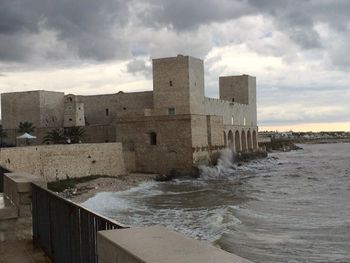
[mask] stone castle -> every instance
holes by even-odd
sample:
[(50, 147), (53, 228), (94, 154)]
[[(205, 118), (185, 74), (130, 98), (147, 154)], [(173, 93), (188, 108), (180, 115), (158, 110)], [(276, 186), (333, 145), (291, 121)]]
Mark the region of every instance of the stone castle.
[(258, 147), (257, 138), (256, 78), (247, 75), (219, 77), (219, 89), (220, 99), (208, 98), (204, 96), (204, 68), (203, 61), (193, 57), (179, 55), (176, 57), (153, 59), (153, 91), (128, 93), (120, 92), (113, 94), (84, 96), (40, 90), (36, 91), (5, 93), (1, 94), (2, 126), (8, 135), (7, 142), (15, 144), (17, 134), (16, 130), (20, 122), (31, 122), (36, 128), (33, 134), (38, 137), (37, 143), (41, 143), (44, 136), (50, 129), (77, 126), (84, 126), (86, 134), (84, 142), (91, 143), (122, 142), (124, 158), (128, 164), (129, 170), (134, 171), (158, 173), (168, 173), (174, 171), (181, 173), (188, 173), (192, 171), (193, 167), (210, 162), (211, 155), (226, 147), (236, 152), (256, 151)]

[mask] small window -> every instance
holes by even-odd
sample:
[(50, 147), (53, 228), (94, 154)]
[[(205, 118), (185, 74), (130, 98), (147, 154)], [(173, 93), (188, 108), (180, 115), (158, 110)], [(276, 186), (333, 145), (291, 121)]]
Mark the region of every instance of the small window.
[(235, 124), (234, 123), (234, 117), (232, 115), (231, 120), (231, 125)]
[(72, 118), (69, 118), (69, 121), (72, 121)]
[(109, 116), (109, 109), (107, 109), (109, 108), (105, 109), (105, 112), (106, 116)]
[(149, 132), (149, 139), (150, 145), (156, 145), (157, 143), (157, 134), (155, 132), (151, 132), (150, 134)]
[(127, 110), (127, 108), (125, 107), (123, 107), (123, 110)]
[(246, 126), (246, 118), (244, 116), (243, 123), (244, 121), (244, 126)]
[(169, 86), (173, 86), (173, 82), (171, 81), (169, 81)]
[(80, 106), (78, 109), (79, 110), (81, 110)]
[(69, 101), (72, 102), (73, 98), (72, 100), (72, 97), (69, 97)]
[(168, 115), (176, 115), (176, 111), (175, 108), (168, 108)]
[(236, 101), (234, 100), (236, 99), (232, 98), (232, 102)]

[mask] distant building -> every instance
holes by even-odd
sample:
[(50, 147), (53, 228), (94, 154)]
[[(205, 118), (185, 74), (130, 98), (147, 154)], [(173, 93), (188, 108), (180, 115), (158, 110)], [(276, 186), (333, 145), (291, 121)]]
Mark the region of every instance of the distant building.
[(20, 122), (27, 121), (33, 123), (36, 129), (34, 134), (41, 140), (50, 129), (77, 126), (84, 126), (86, 130), (86, 137), (84, 142), (122, 142), (124, 150), (131, 167), (138, 171), (165, 173), (172, 171), (187, 173), (196, 165), (209, 163), (211, 154), (227, 146), (235, 152), (257, 151), (257, 135), (256, 78), (246, 75), (220, 77), (219, 82), (220, 99), (208, 98), (204, 96), (204, 66), (202, 60), (188, 56), (179, 55), (176, 57), (153, 59), (153, 91), (129, 93), (120, 92), (113, 94), (85, 96), (46, 91), (38, 91), (3, 93), (1, 97), (2, 119), (3, 128), (9, 132), (8, 140), (13, 142), (16, 135), (16, 129)]

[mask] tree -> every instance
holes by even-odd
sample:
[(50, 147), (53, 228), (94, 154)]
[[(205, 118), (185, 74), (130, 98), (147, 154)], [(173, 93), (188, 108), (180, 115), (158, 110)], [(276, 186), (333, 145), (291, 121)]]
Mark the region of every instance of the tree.
[(70, 142), (71, 143), (78, 143), (82, 142), (83, 137), (84, 139), (85, 133), (85, 129), (82, 127), (74, 126), (65, 129), (65, 136)]
[(33, 124), (34, 123), (27, 122), (28, 121), (24, 122), (20, 122), (17, 132), (21, 134), (28, 133), (30, 134), (31, 133), (35, 130), (35, 128)]
[(7, 138), (7, 132), (2, 129), (2, 126), (0, 126), (0, 148), (2, 146), (3, 138)]
[(47, 133), (44, 137), (43, 143), (60, 144), (64, 144), (65, 142), (65, 137), (64, 132), (62, 129), (56, 128), (48, 132)]

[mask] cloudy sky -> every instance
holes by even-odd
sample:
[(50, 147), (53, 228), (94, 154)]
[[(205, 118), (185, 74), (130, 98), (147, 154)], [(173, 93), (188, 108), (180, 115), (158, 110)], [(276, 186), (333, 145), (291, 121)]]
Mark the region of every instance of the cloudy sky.
[(350, 1), (346, 0), (199, 0), (19, 0), (0, 0), (0, 92), (7, 92), (40, 89), (60, 91), (79, 94), (113, 93), (119, 91), (139, 91), (152, 89), (151, 59), (179, 54), (190, 55), (204, 59), (206, 72), (206, 96), (218, 97), (218, 75), (247, 74), (257, 76), (258, 106), (258, 122), (260, 129), (297, 130), (350, 130)]

